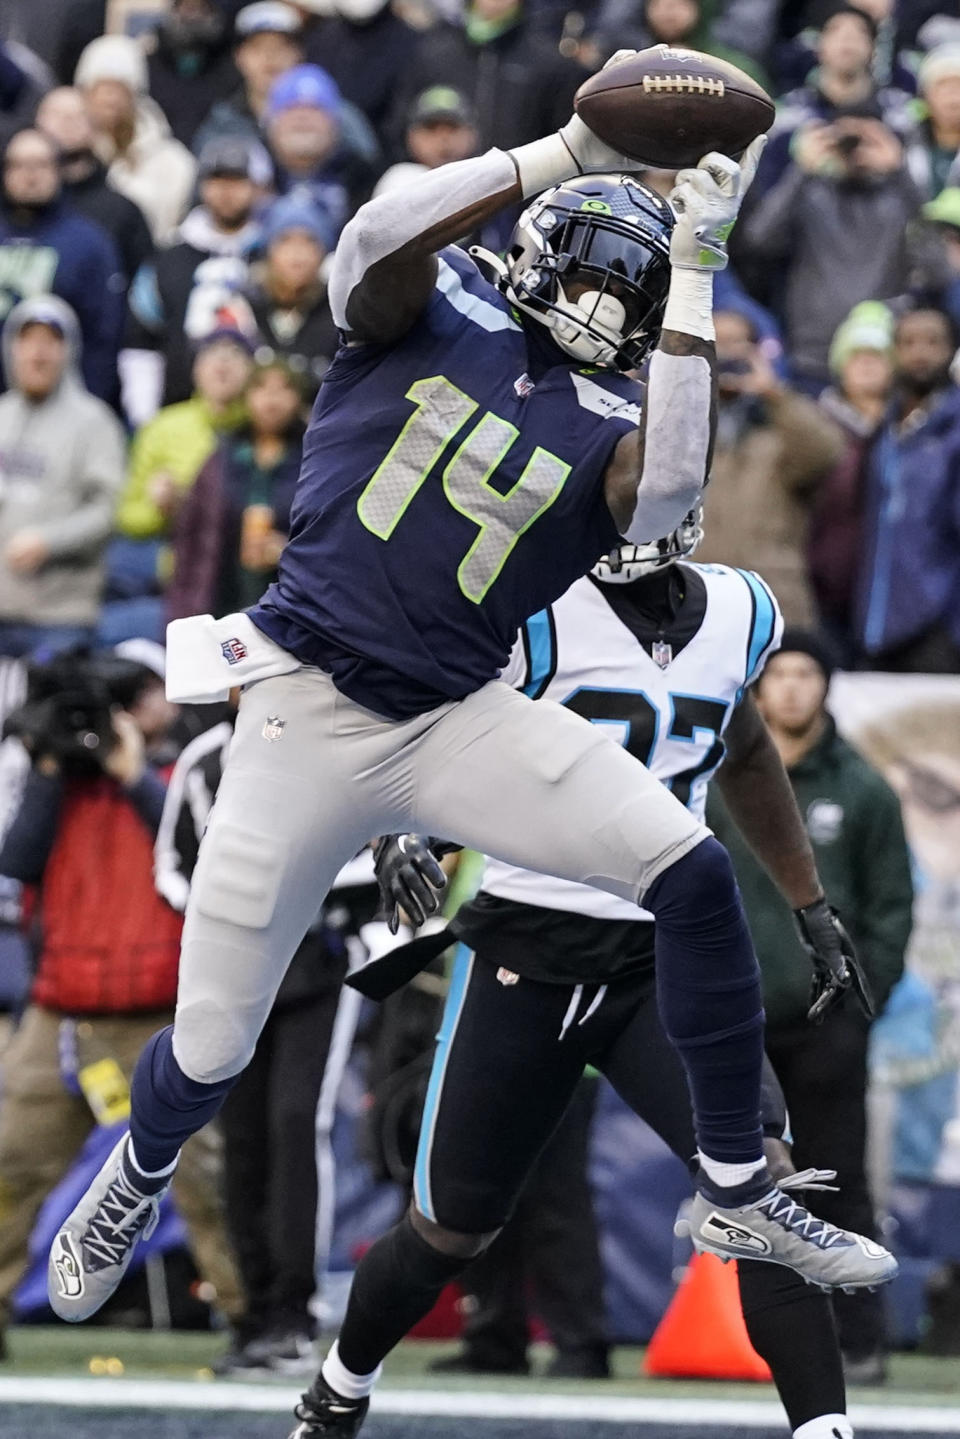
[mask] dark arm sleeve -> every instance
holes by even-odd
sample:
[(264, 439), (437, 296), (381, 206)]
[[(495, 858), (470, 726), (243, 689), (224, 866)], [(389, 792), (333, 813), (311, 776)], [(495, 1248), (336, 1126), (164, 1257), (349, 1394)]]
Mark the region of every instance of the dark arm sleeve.
[(157, 771), (148, 766), (139, 780), (133, 786), (126, 786), (124, 792), (133, 805), (139, 816), (148, 829), (152, 837), (156, 837), (159, 828), (167, 791), (165, 783)]
[(174, 538), (174, 573), (167, 591), (167, 620), (172, 620), (209, 612), (213, 609), (222, 552), (224, 521), (224, 472), (226, 457), (221, 447), (208, 459), (201, 469), (194, 484), (185, 496), (176, 516)]
[(41, 880), (56, 834), (63, 794), (63, 781), (60, 775), (49, 776), (32, 769), (28, 775), (20, 807), (0, 847), (0, 874), (27, 883), (36, 883)]
[(874, 992), (878, 1012), (882, 1009), (892, 989), (903, 973), (905, 951), (911, 934), (913, 890), (909, 851), (903, 827), (899, 800), (893, 791), (879, 777), (864, 795), (859, 810), (856, 829), (856, 885), (858, 908), (856, 941)]

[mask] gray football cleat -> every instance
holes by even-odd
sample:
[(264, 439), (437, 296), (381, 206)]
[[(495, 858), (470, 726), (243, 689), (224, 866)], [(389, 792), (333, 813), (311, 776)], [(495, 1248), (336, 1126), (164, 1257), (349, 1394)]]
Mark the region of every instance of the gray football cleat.
[(120, 1284), (130, 1262), (137, 1240), (151, 1236), (158, 1222), (160, 1203), (169, 1185), (169, 1181), (157, 1193), (144, 1195), (129, 1182), (122, 1161), (127, 1138), (124, 1134), (78, 1204), (63, 1224), (53, 1240), (48, 1265), (48, 1298), (53, 1311), (66, 1322), (81, 1322), (99, 1310)]
[[(820, 1288), (851, 1290), (876, 1287), (893, 1279), (898, 1271), (897, 1261), (885, 1248), (864, 1236), (835, 1227), (819, 1219), (780, 1187), (774, 1187), (756, 1201), (726, 1206), (698, 1191), (687, 1214), (674, 1228), (678, 1234), (688, 1234), (697, 1253), (709, 1252), (723, 1259), (748, 1259), (783, 1264)], [(798, 1188), (797, 1180), (807, 1177), (799, 1174), (785, 1187)]]

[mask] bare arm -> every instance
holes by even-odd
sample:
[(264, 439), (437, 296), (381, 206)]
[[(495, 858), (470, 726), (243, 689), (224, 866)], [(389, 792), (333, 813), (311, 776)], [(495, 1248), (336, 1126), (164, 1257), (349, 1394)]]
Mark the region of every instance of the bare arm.
[(804, 908), (820, 899), (823, 893), (813, 853), (784, 765), (749, 693), (737, 707), (725, 735), (727, 754), (715, 778), (733, 820), (758, 859), (762, 863), (793, 910)]

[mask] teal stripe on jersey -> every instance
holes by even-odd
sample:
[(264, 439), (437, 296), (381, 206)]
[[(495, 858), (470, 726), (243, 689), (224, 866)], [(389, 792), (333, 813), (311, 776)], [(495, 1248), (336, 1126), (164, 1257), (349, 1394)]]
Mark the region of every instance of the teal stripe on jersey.
[(523, 632), (529, 661), (527, 680), (523, 690), (527, 696), (535, 699), (540, 697), (556, 670), (555, 632), (550, 611), (545, 608), (532, 616), (524, 623)]
[(747, 654), (745, 683), (750, 684), (756, 676), (761, 659), (774, 637), (776, 625), (776, 606), (766, 584), (753, 572), (738, 570), (751, 592), (753, 598), (754, 612)]
[(456, 949), (451, 980), (440, 1030), (437, 1037), (437, 1046), (426, 1098), (420, 1133), (414, 1179), (414, 1196), (417, 1207), (427, 1219), (437, 1223), (433, 1207), (430, 1177), (430, 1163), (434, 1131), (450, 1050), (457, 1030), (465, 999), (473, 964), (473, 952), (461, 943)]

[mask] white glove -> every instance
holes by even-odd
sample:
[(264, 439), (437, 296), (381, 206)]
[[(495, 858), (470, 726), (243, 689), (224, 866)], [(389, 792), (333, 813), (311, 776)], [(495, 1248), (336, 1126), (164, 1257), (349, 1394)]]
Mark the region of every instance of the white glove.
[[(581, 173), (634, 172), (644, 168), (641, 163), (616, 151), (597, 136), (576, 114), (560, 129), (559, 133)], [(602, 68), (607, 68), (638, 53), (632, 49), (622, 49), (613, 54)]]
[(684, 169), (679, 172), (668, 200), (677, 218), (671, 238), (670, 259), (674, 268), (713, 272), (724, 269), (728, 262), (726, 243), (738, 215), (745, 194), (755, 174), (766, 140), (766, 135), (756, 138), (747, 149), (739, 163), (717, 152), (711, 152), (701, 159), (696, 169)]

